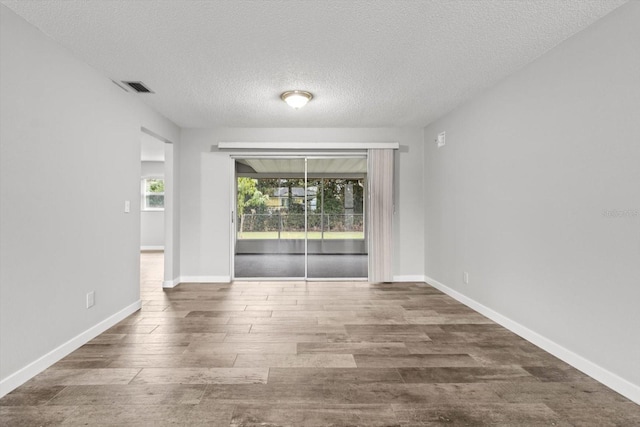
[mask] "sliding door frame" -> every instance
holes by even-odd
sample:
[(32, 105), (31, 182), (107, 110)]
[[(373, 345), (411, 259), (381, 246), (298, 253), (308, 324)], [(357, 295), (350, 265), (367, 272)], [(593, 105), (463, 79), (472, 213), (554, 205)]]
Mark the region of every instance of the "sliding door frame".
[[(313, 151), (277, 153), (273, 152), (263, 153), (254, 151), (245, 153), (230, 153), (231, 191), (230, 209), (231, 217), (230, 225), (232, 229), (230, 236), (230, 264), (231, 281), (236, 280), (235, 273), (235, 262), (237, 235), (237, 194), (238, 188), (236, 166), (236, 160), (243, 159), (260, 159), (267, 158), (276, 160), (283, 159), (304, 159), (304, 192), (305, 196), (304, 211), (304, 277), (269, 277), (239, 278), (240, 280), (255, 281), (368, 281), (368, 277), (346, 278), (308, 278), (308, 214), (307, 210), (308, 176), (308, 160), (316, 160), (341, 158), (360, 158), (368, 161), (368, 155), (367, 151), (358, 150), (356, 151), (328, 152), (317, 152)], [(368, 245), (369, 237), (369, 228), (367, 224), (368, 192), (368, 170), (365, 179), (365, 189), (363, 220), (365, 249)], [(367, 252), (367, 276), (369, 271), (369, 256)]]

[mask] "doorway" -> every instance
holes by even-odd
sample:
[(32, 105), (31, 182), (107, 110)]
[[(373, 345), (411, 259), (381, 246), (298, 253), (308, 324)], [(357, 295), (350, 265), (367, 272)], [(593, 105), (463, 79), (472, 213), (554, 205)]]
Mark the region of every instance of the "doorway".
[(234, 277), (238, 279), (286, 279), (311, 280), (368, 279), (368, 260), (366, 236), (366, 200), (367, 156), (349, 155), (350, 156), (251, 157), (247, 156), (234, 158), (235, 178), (235, 208), (233, 234)]
[(174, 146), (170, 141), (142, 126), (140, 137), (140, 209), (140, 251), (158, 253), (154, 259), (162, 266), (163, 276), (162, 287), (172, 287), (176, 285), (178, 280), (174, 278), (174, 258), (173, 253), (175, 206), (173, 199), (174, 189)]

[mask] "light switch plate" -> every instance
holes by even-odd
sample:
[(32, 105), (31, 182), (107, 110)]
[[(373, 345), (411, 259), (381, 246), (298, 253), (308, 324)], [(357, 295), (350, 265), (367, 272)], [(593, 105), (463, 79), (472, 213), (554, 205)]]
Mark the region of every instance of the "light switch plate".
[(87, 309), (92, 307), (95, 303), (95, 291), (90, 291), (92, 292), (87, 293), (86, 298), (86, 307)]
[(124, 204), (124, 212), (126, 213), (130, 213), (130, 201), (128, 200), (126, 200)]

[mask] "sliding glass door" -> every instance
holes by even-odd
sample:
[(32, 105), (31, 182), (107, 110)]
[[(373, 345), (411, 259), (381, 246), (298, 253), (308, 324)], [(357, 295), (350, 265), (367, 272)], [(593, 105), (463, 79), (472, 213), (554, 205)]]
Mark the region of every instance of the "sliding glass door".
[(305, 162), (305, 158), (288, 158), (284, 159), (266, 158), (248, 158), (235, 160), (237, 195), (236, 200), (235, 277), (240, 278), (273, 278), (304, 279), (306, 275), (305, 249), (306, 245)]
[(307, 163), (307, 188), (310, 189), (307, 210), (308, 223), (307, 244), (307, 278), (367, 278), (367, 256), (365, 240), (365, 219), (366, 158), (308, 158)]
[(366, 191), (366, 157), (296, 157), (284, 158), (262, 157), (235, 158), (236, 207), (234, 234), (234, 278), (311, 279), (366, 279), (368, 259), (366, 249), (365, 211)]

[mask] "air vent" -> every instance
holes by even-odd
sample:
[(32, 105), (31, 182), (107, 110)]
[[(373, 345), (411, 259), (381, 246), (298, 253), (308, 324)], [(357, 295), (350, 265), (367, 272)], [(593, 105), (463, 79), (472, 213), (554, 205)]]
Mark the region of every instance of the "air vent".
[(152, 91), (141, 82), (139, 81), (122, 81), (122, 83), (133, 89), (135, 92), (140, 93), (155, 93)]

